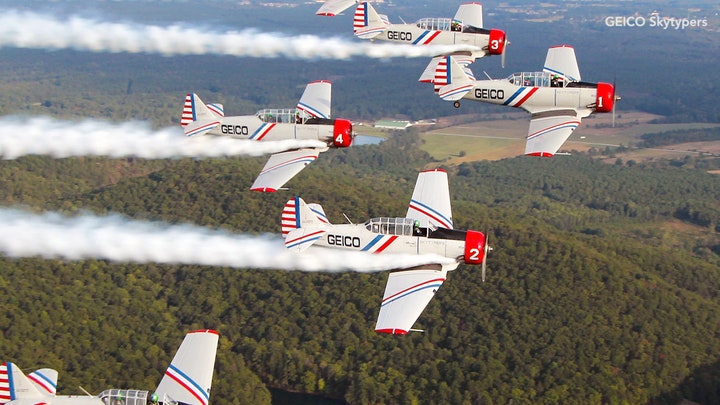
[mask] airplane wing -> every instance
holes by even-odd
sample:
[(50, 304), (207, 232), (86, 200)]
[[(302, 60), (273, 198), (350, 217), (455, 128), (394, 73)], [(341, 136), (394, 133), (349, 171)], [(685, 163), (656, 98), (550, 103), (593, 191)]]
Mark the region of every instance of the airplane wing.
[(464, 25), (469, 25), (478, 28), (483, 28), (483, 11), (481, 3), (465, 3), (460, 6), (453, 19), (459, 21)]
[(335, 16), (339, 14), (356, 3), (356, 0), (328, 0), (316, 11), (316, 15), (327, 16)]
[(543, 69), (543, 71), (560, 75), (571, 81), (580, 81), (581, 78), (575, 54), (574, 48), (567, 45), (562, 45), (549, 48), (548, 51)]
[(575, 110), (568, 109), (566, 110), (551, 110), (532, 114), (526, 144), (525, 155), (548, 157), (553, 156), (582, 121)]
[(423, 171), (419, 173), (406, 216), (408, 218), (419, 220), (421, 227), (427, 227), (430, 225), (453, 229), (451, 206), (447, 173), (444, 170), (438, 169), (433, 170)]
[(427, 268), (404, 270), (393, 272), (389, 275), (375, 329), (376, 332), (394, 334), (407, 334), (447, 277), (447, 270), (440, 270), (438, 266), (428, 265)]
[(305, 148), (273, 154), (267, 162), (251, 187), (252, 191), (274, 192), (281, 188), (287, 182), (305, 167), (316, 159), (321, 151), (327, 150), (327, 148)]
[(327, 118), (331, 118), (331, 90), (332, 86), (330, 81), (319, 80), (308, 84), (297, 105), (297, 109), (303, 113), (306, 117)]

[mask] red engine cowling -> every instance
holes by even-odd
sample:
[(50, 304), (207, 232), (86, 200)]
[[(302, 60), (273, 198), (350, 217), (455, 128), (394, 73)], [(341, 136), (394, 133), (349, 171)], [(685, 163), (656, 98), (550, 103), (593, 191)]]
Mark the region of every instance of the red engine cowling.
[(350, 121), (342, 119), (336, 119), (334, 123), (333, 138), (333, 146), (337, 148), (345, 147), (349, 147), (352, 143), (352, 125)]
[(612, 111), (615, 98), (614, 86), (612, 84), (604, 83), (597, 83), (596, 107), (596, 111), (601, 112), (610, 112)]
[(488, 51), (490, 55), (501, 55), (504, 51), (505, 46), (506, 42), (506, 35), (504, 31), (496, 29), (491, 29), (489, 34)]
[(468, 230), (466, 233), (464, 255), (464, 262), (468, 264), (480, 264), (484, 261), (486, 237), (483, 233), (476, 231)]

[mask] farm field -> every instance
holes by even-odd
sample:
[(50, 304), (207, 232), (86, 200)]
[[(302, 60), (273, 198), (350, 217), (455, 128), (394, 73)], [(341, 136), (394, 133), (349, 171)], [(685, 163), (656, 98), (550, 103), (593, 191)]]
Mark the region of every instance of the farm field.
[[(500, 119), (478, 121), (425, 131), (421, 136), (423, 143), (422, 149), (429, 153), (436, 159), (452, 165), (470, 161), (485, 160), (498, 160), (523, 154), (529, 119), (529, 114), (522, 112), (507, 114)], [(639, 142), (641, 135), (681, 130), (720, 128), (720, 123), (694, 123), (662, 124), (653, 122), (663, 117), (641, 112), (620, 113), (616, 118), (616, 126), (612, 128), (612, 117), (608, 115), (595, 115), (585, 119), (581, 125), (564, 145), (559, 152), (586, 151), (592, 148), (600, 149), (630, 146)], [(716, 155), (720, 153), (720, 142), (693, 142), (659, 148), (643, 149), (633, 149), (622, 153), (623, 158), (646, 161), (656, 158), (676, 158), (685, 154), (707, 153)]]

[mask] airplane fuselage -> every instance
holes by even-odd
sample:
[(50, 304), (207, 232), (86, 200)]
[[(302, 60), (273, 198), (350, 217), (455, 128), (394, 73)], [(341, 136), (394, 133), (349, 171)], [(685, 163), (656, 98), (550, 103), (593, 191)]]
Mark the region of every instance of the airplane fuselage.
[[(469, 33), (456, 31), (420, 28), (417, 24), (390, 24), (386, 30), (372, 39), (385, 41), (415, 45), (464, 45), (480, 47), (489, 47), (489, 34), (477, 33)], [(502, 43), (498, 43), (495, 47), (501, 47)]]
[[(336, 248), (374, 253), (409, 254), (435, 254), (454, 259), (463, 258), (465, 251), (465, 231), (446, 230), (454, 234), (456, 239), (452, 239), (437, 237), (428, 237), (428, 230), (424, 228), (418, 228), (424, 235), (413, 234), (417, 232), (411, 228), (409, 233), (400, 231), (384, 233), (370, 231), (365, 224), (343, 224), (330, 226), (325, 234), (316, 241), (313, 245), (330, 248)], [(378, 223), (378, 227), (383, 226)]]
[(462, 98), (483, 102), (520, 108), (532, 113), (549, 110), (570, 109), (578, 111), (580, 117), (585, 117), (591, 113), (596, 103), (597, 93), (597, 88), (587, 87), (554, 87), (546, 86), (542, 83), (520, 82), (519, 84), (513, 83), (506, 79), (500, 80), (480, 80), (475, 82), (473, 88)]
[(274, 117), (268, 116), (261, 119), (257, 116), (236, 116), (232, 117), (225, 117), (220, 120), (221, 124), (207, 133), (211, 135), (226, 136), (247, 140), (264, 141), (277, 141), (289, 139), (304, 140), (318, 140), (329, 144), (333, 144), (334, 126), (335, 120), (327, 119), (315, 119), (316, 123), (295, 123), (293, 119), (280, 122), (280, 117)]

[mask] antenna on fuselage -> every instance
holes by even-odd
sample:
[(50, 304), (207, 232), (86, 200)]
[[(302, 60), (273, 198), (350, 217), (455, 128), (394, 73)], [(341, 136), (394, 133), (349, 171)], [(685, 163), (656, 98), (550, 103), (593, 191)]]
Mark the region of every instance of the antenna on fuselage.
[(91, 397), (95, 397), (94, 396), (84, 389), (82, 386), (78, 386), (79, 389), (84, 392), (87, 396)]
[(354, 224), (344, 213), (342, 214), (344, 217), (348, 222), (349, 223), (354, 225)]
[(486, 75), (485, 76), (490, 80), (493, 80), (491, 76), (485, 71), (482, 72)]

